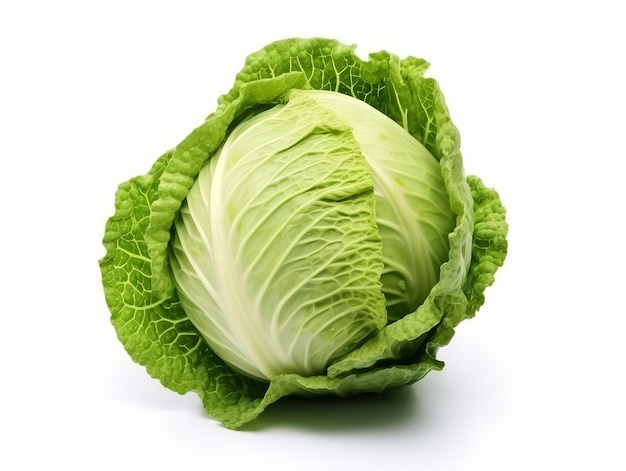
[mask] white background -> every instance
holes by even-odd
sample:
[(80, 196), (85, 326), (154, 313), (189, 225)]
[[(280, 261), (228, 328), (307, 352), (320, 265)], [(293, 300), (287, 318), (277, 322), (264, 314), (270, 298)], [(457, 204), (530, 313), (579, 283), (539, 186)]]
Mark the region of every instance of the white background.
[[(65, 1), (45, 2), (0, 0), (0, 249), (0, 330), (0, 469), (192, 469), (327, 470), (426, 469), (431, 470), (626, 469), (624, 450), (626, 415), (624, 377), (626, 319), (624, 227), (625, 91), (623, 14), (612, 1), (565, 2), (399, 1), (360, 2), (320, 1), (210, 2)], [(114, 334), (102, 293), (98, 267), (104, 223), (112, 213), (116, 184), (145, 172), (162, 152), (173, 146), (215, 109), (217, 97), (229, 89), (246, 55), (272, 41), (291, 36), (326, 36), (357, 45), (360, 56), (383, 48), (399, 55), (424, 57), (432, 63), (429, 75), (439, 80), (456, 126), (460, 129), (467, 173), (479, 175), (487, 185), (496, 187), (508, 210), (510, 254), (476, 319), (461, 324), (451, 344), (439, 352), (447, 367), (412, 386), (378, 397), (313, 402), (286, 400), (272, 406), (248, 431), (228, 431), (203, 413), (197, 397), (171, 394), (129, 359)]]

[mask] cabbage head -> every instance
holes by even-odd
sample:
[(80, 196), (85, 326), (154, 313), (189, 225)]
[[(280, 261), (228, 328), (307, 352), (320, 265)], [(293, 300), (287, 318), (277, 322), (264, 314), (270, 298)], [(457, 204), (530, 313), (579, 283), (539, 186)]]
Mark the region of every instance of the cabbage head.
[(402, 60), (385, 50), (360, 60), (353, 47), (332, 40), (318, 38), (280, 40), (249, 56), (232, 89), (219, 99), (218, 108), (177, 146), (160, 157), (148, 173), (119, 185), (114, 214), (107, 223), (103, 242), (107, 253), (100, 261), (104, 291), (116, 332), (130, 356), (166, 387), (179, 393), (197, 392), (207, 412), (230, 428), (238, 428), (257, 417), (268, 405), (289, 394), (348, 396), (411, 384), (444, 365), (436, 357), (438, 349), (450, 341), (459, 322), (475, 315), (507, 252), (505, 211), (496, 192), (485, 187), (479, 178), (464, 176), (459, 139), (436, 81), (423, 76), (429, 64), (412, 56)]

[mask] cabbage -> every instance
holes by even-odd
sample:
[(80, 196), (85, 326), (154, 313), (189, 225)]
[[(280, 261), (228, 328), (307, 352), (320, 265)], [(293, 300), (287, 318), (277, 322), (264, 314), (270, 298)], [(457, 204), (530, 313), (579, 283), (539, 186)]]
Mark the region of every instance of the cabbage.
[(495, 191), (485, 187), (477, 177), (464, 177), (458, 136), (435, 80), (423, 77), (429, 64), (413, 57), (401, 60), (388, 52), (371, 53), (368, 61), (360, 60), (351, 47), (332, 40), (314, 38), (277, 41), (249, 56), (231, 91), (220, 98), (218, 109), (174, 148), (160, 157), (149, 172), (119, 185), (114, 214), (107, 223), (103, 242), (107, 252), (100, 262), (105, 295), (117, 335), (131, 357), (168, 388), (179, 393), (197, 392), (207, 412), (229, 428), (237, 428), (257, 417), (268, 405), (288, 394), (347, 396), (411, 384), (444, 365), (436, 358), (437, 350), (450, 341), (457, 324), (476, 313), (507, 251), (505, 212)]

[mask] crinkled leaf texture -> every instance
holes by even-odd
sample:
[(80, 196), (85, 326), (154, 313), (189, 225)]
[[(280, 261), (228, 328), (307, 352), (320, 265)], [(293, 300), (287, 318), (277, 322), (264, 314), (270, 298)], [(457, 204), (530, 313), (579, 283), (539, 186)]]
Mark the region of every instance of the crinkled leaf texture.
[[(293, 89), (286, 105), (277, 105), (239, 124), (199, 174), (179, 212), (172, 235), (170, 263), (178, 295), (184, 310), (215, 353), (235, 369), (264, 382), (282, 373), (296, 373), (306, 376), (322, 374), (328, 365), (352, 350), (366, 338), (386, 325), (387, 319), (381, 280), (383, 265), (383, 244), (375, 218), (374, 181), (368, 164), (350, 128), (333, 113), (306, 95), (312, 92)], [(313, 91), (353, 101), (387, 120), (385, 116), (360, 101), (338, 93)], [(401, 136), (408, 135), (398, 127)]]
[[(411, 56), (402, 60), (387, 52), (372, 53), (367, 61), (355, 55), (355, 48), (330, 39), (282, 39), (249, 56), (231, 91), (219, 99), (218, 109), (172, 150), (160, 157), (148, 173), (121, 184), (116, 194), (114, 215), (108, 220), (103, 242), (107, 252), (100, 262), (105, 295), (117, 335), (131, 357), (167, 388), (182, 394), (192, 391), (199, 395), (207, 412), (230, 428), (238, 428), (257, 417), (269, 404), (288, 394), (331, 394), (346, 396), (414, 383), (432, 370), (439, 370), (444, 365), (436, 358), (437, 350), (451, 340), (455, 326), (465, 318), (472, 317), (484, 301), (484, 290), (493, 283), (495, 270), (503, 263), (507, 251), (505, 211), (496, 192), (485, 187), (478, 177), (465, 178), (459, 146), (459, 134), (452, 122), (436, 81), (423, 76), (429, 63)], [(203, 166), (209, 161), (232, 128), (249, 114), (283, 102), (290, 89), (327, 90), (347, 94), (364, 101), (399, 123), (438, 159), (452, 210), (456, 215), (456, 226), (449, 236), (449, 258), (440, 268), (440, 279), (417, 310), (386, 326), (373, 338), (330, 365), (325, 375), (307, 377), (284, 373), (265, 383), (249, 378), (231, 369), (209, 348), (180, 305), (169, 266), (168, 255), (172, 225), (191, 186)]]

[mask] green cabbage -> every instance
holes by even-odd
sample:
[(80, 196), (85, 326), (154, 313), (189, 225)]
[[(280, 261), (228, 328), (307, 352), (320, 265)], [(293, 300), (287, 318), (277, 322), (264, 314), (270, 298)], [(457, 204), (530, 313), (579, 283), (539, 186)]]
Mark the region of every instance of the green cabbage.
[(207, 412), (228, 427), (237, 428), (257, 417), (269, 404), (288, 394), (349, 396), (413, 383), (443, 365), (436, 357), (437, 349), (449, 342), (459, 321), (473, 316), (484, 301), (484, 291), (490, 284), (507, 251), (505, 212), (495, 191), (485, 187), (477, 177), (464, 177), (458, 136), (436, 82), (423, 76), (429, 64), (412, 56), (402, 60), (388, 52), (371, 53), (367, 62), (355, 56), (354, 47), (318, 38), (278, 41), (249, 56), (231, 91), (219, 99), (219, 108), (177, 146), (160, 157), (149, 172), (119, 185), (114, 214), (107, 223), (103, 242), (107, 252), (100, 262), (105, 295), (117, 334), (130, 356), (165, 386), (181, 394), (193, 391), (199, 395)]

